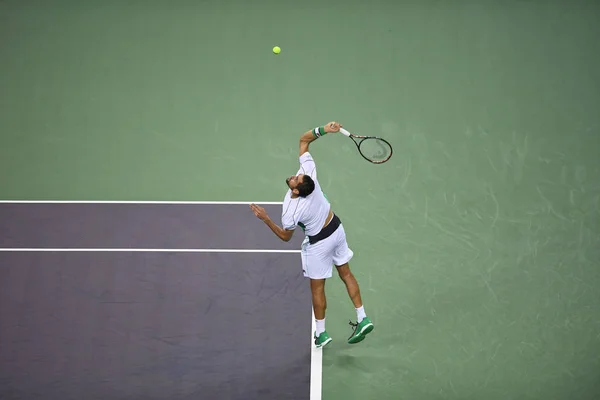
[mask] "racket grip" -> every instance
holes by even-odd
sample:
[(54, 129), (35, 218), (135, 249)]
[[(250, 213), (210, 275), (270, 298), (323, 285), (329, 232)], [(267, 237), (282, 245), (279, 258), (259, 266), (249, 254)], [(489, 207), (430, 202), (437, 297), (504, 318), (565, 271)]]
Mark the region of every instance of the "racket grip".
[(350, 134), (346, 129), (342, 128), (340, 128), (339, 132), (349, 137), (350, 135)]

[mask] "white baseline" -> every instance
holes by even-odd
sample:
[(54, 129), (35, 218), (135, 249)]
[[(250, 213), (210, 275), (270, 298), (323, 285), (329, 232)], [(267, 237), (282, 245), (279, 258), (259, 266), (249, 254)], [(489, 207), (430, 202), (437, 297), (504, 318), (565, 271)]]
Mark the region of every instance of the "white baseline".
[(187, 253), (300, 253), (301, 250), (291, 249), (193, 249), (163, 248), (159, 249), (145, 248), (42, 248), (0, 248), (0, 252), (164, 252)]
[(280, 201), (257, 201), (253, 202), (247, 201), (138, 201), (130, 200), (132, 201), (110, 200), (0, 200), (0, 204), (159, 204), (182, 205), (248, 205), (252, 203), (256, 204), (271, 205), (281, 205), (284, 203)]

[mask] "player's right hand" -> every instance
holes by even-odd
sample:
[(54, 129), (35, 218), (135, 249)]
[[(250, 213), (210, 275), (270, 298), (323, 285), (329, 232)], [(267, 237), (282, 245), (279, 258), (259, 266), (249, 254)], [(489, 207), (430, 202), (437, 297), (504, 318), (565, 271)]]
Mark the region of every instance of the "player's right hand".
[(326, 132), (329, 133), (339, 132), (339, 131), (342, 126), (342, 125), (334, 121), (332, 121), (324, 126)]

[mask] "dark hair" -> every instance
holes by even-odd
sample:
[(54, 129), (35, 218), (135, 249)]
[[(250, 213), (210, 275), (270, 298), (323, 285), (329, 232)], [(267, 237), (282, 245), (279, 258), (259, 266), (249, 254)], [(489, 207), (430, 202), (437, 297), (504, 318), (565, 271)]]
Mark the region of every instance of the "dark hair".
[(302, 182), (297, 184), (296, 188), (299, 192), (299, 196), (304, 197), (308, 196), (309, 195), (313, 192), (315, 188), (315, 184), (311, 177), (307, 175), (304, 175), (303, 178)]

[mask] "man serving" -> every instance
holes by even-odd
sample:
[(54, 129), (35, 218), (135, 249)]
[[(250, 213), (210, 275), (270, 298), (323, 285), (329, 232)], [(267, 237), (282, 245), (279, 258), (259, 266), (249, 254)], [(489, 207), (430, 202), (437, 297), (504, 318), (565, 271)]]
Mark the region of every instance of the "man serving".
[(282, 207), (281, 227), (273, 222), (262, 207), (251, 203), (250, 207), (255, 215), (260, 219), (283, 241), (289, 241), (298, 225), (304, 230), (305, 237), (301, 251), (303, 273), (310, 281), (313, 308), (316, 322), (315, 343), (316, 347), (323, 347), (333, 341), (325, 329), (325, 312), (326, 308), (325, 281), (332, 276), (333, 264), (344, 283), (357, 314), (357, 323), (349, 322), (354, 328), (353, 334), (348, 339), (348, 343), (354, 344), (360, 342), (374, 329), (374, 325), (366, 315), (362, 301), (359, 286), (349, 267), (349, 261), (354, 255), (347, 243), (344, 228), (339, 218), (331, 209), (330, 203), (324, 195), (317, 179), (316, 165), (309, 151), (309, 143), (329, 133), (339, 132), (342, 126), (336, 122), (331, 122), (326, 125), (315, 128), (306, 132), (301, 136), (299, 144), (299, 156), (300, 168), (295, 175), (285, 179), (288, 187)]

